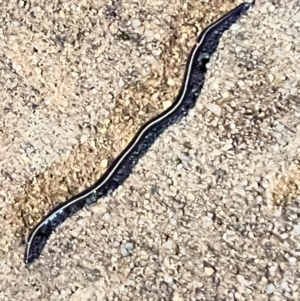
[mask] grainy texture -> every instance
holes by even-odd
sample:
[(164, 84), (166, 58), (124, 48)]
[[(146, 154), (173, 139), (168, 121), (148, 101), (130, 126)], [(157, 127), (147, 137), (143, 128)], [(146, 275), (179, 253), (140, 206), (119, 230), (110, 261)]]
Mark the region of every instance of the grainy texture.
[[(183, 5), (173, 0), (159, 13), (164, 3), (125, 1), (85, 3), (65, 2), (60, 10), (50, 4), (39, 4), (26, 11), (27, 3), (19, 1), (19, 9), (12, 10), (15, 3), (1, 5), (2, 36), (1, 41), (3, 104), (1, 156), (2, 172), (1, 189), (0, 300), (174, 300), (299, 300), (299, 252), (300, 118), (299, 84), (300, 14), (298, 1), (258, 1), (249, 14), (224, 34), (219, 47), (209, 65), (207, 79), (196, 107), (182, 122), (166, 131), (140, 161), (127, 181), (115, 193), (66, 221), (50, 239), (40, 259), (27, 269), (22, 262), (24, 246), (20, 245), (20, 236), (25, 228), (23, 224), (31, 225), (53, 205), (90, 184), (103, 172), (109, 162), (127, 143), (141, 123), (161, 111), (175, 96), (181, 82), (186, 56), (194, 42), (195, 32), (193, 25), (202, 27), (234, 6), (228, 2), (202, 3), (190, 1)], [(138, 43), (132, 37), (125, 41), (132, 32), (124, 29), (122, 43), (115, 35), (120, 28), (138, 27), (143, 15), (152, 16), (148, 30), (141, 31), (141, 41), (150, 37), (150, 42)], [(133, 55), (135, 50), (142, 52), (156, 47), (162, 51), (153, 60)], [(137, 70), (126, 84), (119, 86), (118, 82), (126, 80), (126, 68)], [(106, 50), (97, 55), (92, 45), (95, 38)], [(112, 24), (113, 31), (105, 33), (105, 22)], [(93, 15), (93, 9), (102, 13), (107, 19)], [(83, 31), (73, 46), (72, 37)], [(78, 7), (83, 15), (79, 17), (73, 13)], [(108, 65), (109, 52), (114, 63)], [(112, 72), (111, 65), (122, 70)], [(34, 73), (34, 68), (44, 69), (39, 73)], [(44, 66), (35, 66), (40, 60)], [(25, 147), (28, 139), (32, 146)], [(31, 61), (30, 48), (34, 53)]]

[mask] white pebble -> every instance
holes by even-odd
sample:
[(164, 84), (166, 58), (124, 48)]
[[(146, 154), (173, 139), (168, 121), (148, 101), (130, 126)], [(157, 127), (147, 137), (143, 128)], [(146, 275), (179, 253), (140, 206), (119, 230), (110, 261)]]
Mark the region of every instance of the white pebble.
[(239, 30), (241, 26), (239, 25), (241, 24), (236, 23), (232, 25), (231, 28), (231, 29), (235, 31)]
[(298, 260), (294, 257), (289, 257), (288, 260), (290, 263), (294, 265), (297, 261)]
[(122, 243), (120, 250), (123, 257), (130, 256), (128, 255), (132, 254), (132, 252), (134, 249), (134, 244), (130, 242), (128, 242), (123, 244)]
[(221, 115), (222, 110), (220, 106), (216, 104), (210, 103), (211, 104), (207, 104), (206, 107), (209, 111), (211, 111), (214, 115), (218, 116), (222, 116)]
[(214, 269), (210, 267), (205, 267), (204, 271), (205, 269), (205, 274), (208, 276), (210, 276), (214, 274)]
[(269, 12), (274, 12), (276, 8), (274, 5), (270, 5), (268, 9)]
[(266, 290), (267, 294), (272, 294), (275, 290), (275, 286), (272, 284), (270, 284), (268, 285)]
[(107, 159), (103, 159), (100, 164), (100, 165), (102, 168), (106, 168), (108, 164), (108, 160)]
[(173, 278), (169, 275), (166, 275), (164, 278), (164, 280), (165, 282), (170, 284), (171, 283), (173, 282)]
[(276, 126), (276, 129), (278, 132), (282, 132), (284, 130), (285, 126), (281, 124), (279, 124)]
[(170, 240), (168, 240), (164, 243), (163, 247), (167, 249), (171, 249), (170, 250), (175, 248), (175, 244), (174, 241), (173, 241), (169, 239)]
[(169, 99), (168, 101), (164, 101), (163, 104), (163, 106), (164, 110), (165, 110), (171, 106), (172, 104), (172, 103)]
[(132, 22), (132, 27), (135, 28), (139, 27), (141, 24), (140, 20), (136, 19), (133, 19)]
[(15, 27), (19, 27), (20, 26), (20, 22), (19, 21), (15, 19), (15, 20), (12, 21), (13, 26)]
[(175, 83), (174, 79), (170, 78), (168, 78), (167, 82), (168, 86), (175, 86)]

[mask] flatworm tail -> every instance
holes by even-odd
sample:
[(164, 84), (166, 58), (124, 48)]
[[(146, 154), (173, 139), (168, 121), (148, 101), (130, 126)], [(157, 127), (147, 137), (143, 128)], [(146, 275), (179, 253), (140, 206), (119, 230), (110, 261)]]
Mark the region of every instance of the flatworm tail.
[(159, 135), (168, 127), (172, 124), (179, 122), (187, 114), (190, 109), (194, 107), (202, 88), (205, 78), (205, 74), (206, 70), (205, 66), (209, 58), (217, 48), (222, 33), (230, 27), (253, 3), (246, 2), (240, 5), (213, 23), (203, 30), (197, 39), (197, 43), (192, 49), (187, 60), (183, 82), (178, 94), (172, 105), (166, 110), (142, 126), (135, 136), (128, 145), (114, 161), (98, 181), (97, 181), (89, 188), (58, 205), (41, 220), (31, 231), (28, 237), (23, 261), (27, 264), (32, 262), (39, 257), (50, 235), (58, 226), (85, 206), (94, 203), (101, 197), (112, 191), (125, 181), (140, 158), (150, 147)]

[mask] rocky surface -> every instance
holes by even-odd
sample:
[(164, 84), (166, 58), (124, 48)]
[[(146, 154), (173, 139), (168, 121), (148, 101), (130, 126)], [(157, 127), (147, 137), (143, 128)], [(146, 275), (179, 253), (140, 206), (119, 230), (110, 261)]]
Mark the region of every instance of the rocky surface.
[(83, 1), (33, 5), (29, 7), (29, 2), (18, 1), (18, 9), (13, 10), (13, 3), (4, 3), (1, 12), (1, 73), (3, 100), (1, 104), (1, 185), (0, 300), (174, 300), (299, 300), (299, 247), (300, 223), (299, 218), (300, 152), (299, 45), (300, 12), (298, 1), (257, 1), (256, 6), (224, 35), (208, 66), (207, 78), (197, 105), (181, 123), (169, 128), (139, 162), (129, 179), (112, 194), (67, 220), (49, 240), (40, 259), (29, 267), (24, 267), (22, 238), (30, 227), (55, 204), (88, 186), (99, 177), (111, 161), (123, 148), (141, 124), (171, 104), (180, 86), (186, 57), (195, 40), (196, 26), (200, 29), (234, 6), (230, 1), (179, 2), (137, 2), (132, 0), (104, 2)]

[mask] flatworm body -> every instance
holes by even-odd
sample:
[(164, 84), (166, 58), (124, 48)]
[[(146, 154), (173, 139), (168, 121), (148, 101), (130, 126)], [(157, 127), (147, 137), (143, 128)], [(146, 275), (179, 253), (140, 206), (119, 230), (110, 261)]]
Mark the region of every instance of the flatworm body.
[(169, 126), (180, 121), (187, 114), (190, 109), (194, 107), (203, 85), (206, 71), (205, 66), (209, 58), (215, 52), (221, 36), (232, 24), (238, 20), (240, 16), (248, 10), (254, 3), (245, 2), (226, 14), (203, 30), (197, 39), (197, 44), (193, 47), (187, 60), (185, 72), (182, 85), (176, 98), (169, 108), (142, 126), (135, 136), (128, 145), (109, 167), (99, 180), (90, 187), (62, 203), (57, 206), (40, 221), (31, 231), (27, 240), (24, 258), (24, 263), (30, 263), (39, 257), (49, 237), (54, 230), (69, 217), (85, 206), (94, 203), (101, 197), (114, 190), (125, 181), (140, 158), (149, 148), (160, 134)]

